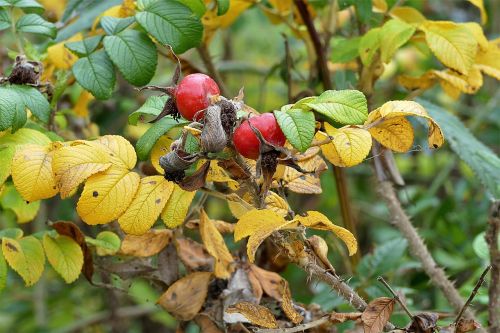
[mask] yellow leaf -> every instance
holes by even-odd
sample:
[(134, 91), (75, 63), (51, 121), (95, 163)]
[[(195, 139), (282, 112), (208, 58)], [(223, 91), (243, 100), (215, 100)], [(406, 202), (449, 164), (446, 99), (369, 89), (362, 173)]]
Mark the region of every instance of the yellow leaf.
[(405, 21), (407, 23), (417, 26), (426, 21), (426, 18), (419, 11), (412, 7), (404, 6), (395, 6), (390, 12), (390, 16), (393, 17), (398, 18), (401, 20)]
[(209, 182), (222, 182), (227, 183), (230, 188), (234, 190), (238, 189), (239, 183), (231, 178), (225, 170), (218, 165), (216, 160), (212, 160), (214, 161), (211, 161), (209, 170), (207, 176), (206, 181)]
[(360, 55), (361, 60), (364, 65), (367, 66), (371, 64), (375, 55), (381, 44), (381, 32), (382, 28), (373, 28), (363, 35), (361, 39), (358, 47), (358, 51)]
[(240, 314), (250, 322), (251, 324), (271, 329), (275, 329), (279, 327), (274, 316), (271, 311), (267, 308), (260, 305), (247, 302), (240, 302), (225, 310), (225, 312), (231, 314), (235, 313)]
[(31, 202), (52, 197), (57, 194), (58, 190), (52, 170), (52, 162), (54, 153), (52, 145), (45, 146), (33, 145), (25, 145), (15, 153), (12, 164), (12, 176), (15, 187), (21, 195), (26, 201)]
[(399, 76), (398, 79), (399, 84), (410, 90), (420, 89), (424, 90), (429, 88), (433, 86), (436, 82), (436, 78), (432, 71), (428, 71), (419, 77), (415, 77), (404, 75)]
[(482, 75), (478, 67), (474, 65), (470, 70), (467, 76), (457, 73), (451, 70), (433, 71), (433, 74), (441, 81), (439, 82), (445, 81), (457, 89), (464, 93), (471, 94), (476, 93), (483, 84), (483, 80)]
[(484, 73), (495, 78), (495, 79), (500, 80), (500, 48), (495, 44), (490, 42), (488, 49), (485, 51), (480, 50), (477, 55), (475, 60), (477, 68), (481, 70)]
[(487, 50), (489, 46), (489, 43), (487, 39), (484, 34), (483, 30), (479, 24), (474, 22), (468, 22), (466, 23), (461, 23), (461, 25), (465, 26), (471, 33), (474, 37), (478, 43), (479, 47), (483, 50)]
[(56, 272), (60, 274), (63, 279), (68, 283), (75, 281), (79, 276), (83, 266), (83, 253), (81, 247), (72, 238), (62, 235), (58, 235), (54, 238), (47, 233), (43, 236), (43, 245), (47, 259)]
[(239, 16), (243, 12), (254, 3), (252, 0), (233, 0), (229, 2), (230, 6), (227, 12), (223, 15), (217, 16), (217, 8), (213, 8), (212, 10), (207, 10), (202, 18), (202, 22), (204, 26), (204, 31), (203, 42), (207, 44), (209, 43), (217, 30), (221, 28), (226, 28), (232, 24)]
[(339, 238), (344, 242), (347, 247), (350, 256), (354, 255), (357, 251), (358, 246), (357, 241), (352, 233), (348, 230), (342, 227), (336, 225), (331, 222), (326, 216), (319, 212), (315, 211), (308, 211), (306, 216), (298, 216), (293, 220), (307, 227), (320, 230), (326, 230), (331, 231)]
[[(324, 124), (327, 134), (333, 138), (331, 142), (321, 146), (322, 153), (332, 164), (341, 167), (349, 167), (354, 166), (362, 162), (370, 152), (372, 142), (370, 133), (364, 129), (356, 127), (345, 127), (337, 129), (325, 122)], [(319, 140), (324, 140), (327, 136), (319, 132)]]
[(309, 194), (321, 194), (322, 190), (320, 181), (319, 177), (315, 177), (314, 175), (302, 173), (290, 167), (286, 167), (283, 179), (285, 182), (285, 187), (291, 191), (296, 193)]
[(7, 133), (1, 136), (0, 137), (0, 146), (4, 145), (9, 146), (20, 146), (26, 144), (35, 144), (44, 146), (50, 143), (52, 141), (48, 137), (39, 131), (27, 128), (22, 128), (14, 133)]
[(59, 187), (60, 192), (63, 199), (71, 195), (77, 186), (93, 174), (106, 170), (111, 166), (109, 155), (105, 150), (94, 145), (83, 143), (74, 143), (69, 146), (63, 147), (55, 151), (53, 159), (52, 166), (56, 181)]
[(114, 165), (123, 168), (129, 169), (133, 169), (137, 161), (136, 153), (134, 147), (130, 143), (130, 142), (121, 136), (115, 135), (107, 135), (100, 137), (94, 141), (88, 141), (89, 144), (97, 143), (103, 146), (99, 146), (108, 153), (110, 157), (109, 161)]
[(287, 202), (280, 196), (276, 193), (271, 191), (269, 191), (266, 196), (265, 199), (266, 208), (272, 210), (282, 216), (285, 217), (287, 216), (290, 209), (290, 208)]
[(65, 43), (79, 41), (83, 39), (83, 36), (80, 32), (69, 39), (53, 45), (47, 48), (47, 56), (44, 62), (45, 62), (46, 66), (53, 66), (57, 69), (67, 70), (71, 69), (72, 65), (78, 60), (78, 57), (70, 51), (64, 46)]
[(372, 0), (373, 9), (375, 12), (384, 13), (388, 10), (388, 6), (385, 0)]
[(275, 231), (282, 229), (296, 222), (294, 221), (287, 221), (280, 215), (272, 210), (268, 209), (260, 210), (254, 209), (244, 214), (237, 223), (234, 232), (234, 239), (237, 241), (249, 236), (247, 247), (247, 253), (250, 262), (254, 262), (256, 251), (262, 242)]
[(411, 147), (414, 140), (414, 134), (412, 125), (404, 116), (389, 119), (376, 126), (369, 128), (369, 131), (372, 137), (384, 146), (396, 152), (407, 152)]
[(300, 323), (304, 318), (294, 307), (291, 294), (287, 280), (281, 279), (279, 287), (281, 296), (281, 307), (286, 316), (296, 325)]
[(174, 183), (166, 181), (163, 176), (152, 176), (141, 179), (139, 188), (132, 202), (122, 216), (118, 220), (121, 228), (125, 233), (135, 235), (141, 235), (145, 233), (154, 225), (165, 206), (174, 188)]
[(78, 116), (83, 117), (87, 117), (89, 112), (88, 108), (88, 104), (93, 100), (95, 99), (93, 95), (89, 92), (86, 90), (82, 90), (78, 99), (72, 109), (74, 113)]
[(478, 44), (473, 35), (467, 27), (453, 22), (443, 21), (426, 21), (419, 26), (424, 31), (427, 44), (432, 51), (443, 64), (463, 74), (467, 75), (473, 63), (477, 52)]
[(422, 106), (416, 102), (412, 101), (388, 101), (379, 108), (370, 113), (366, 122), (365, 121), (365, 126), (380, 120), (380, 118), (384, 118), (384, 120), (403, 116), (415, 116), (424, 118), (428, 120), (429, 129), (428, 134), (428, 142), (430, 148), (439, 148), (444, 142), (444, 137), (438, 124), (430, 117)]
[(269, 3), (283, 16), (289, 15), (291, 13), (292, 7), (293, 4), (291, 0), (269, 0)]
[(43, 5), (44, 9), (45, 9), (44, 16), (48, 16), (51, 20), (52, 21), (59, 21), (61, 18), (63, 14), (67, 4), (66, 0), (52, 1), (54, 0), (39, 0), (39, 3)]
[(121, 254), (138, 257), (149, 257), (158, 253), (162, 250), (169, 244), (173, 237), (173, 233), (172, 230), (160, 229), (151, 229), (144, 234), (139, 236), (133, 235), (126, 235), (121, 244), (121, 248), (120, 250)]
[(185, 219), (192, 201), (196, 193), (195, 191), (190, 192), (182, 190), (178, 185), (174, 185), (174, 187), (169, 199), (166, 204), (162, 213), (161, 212), (161, 217), (167, 227), (172, 229), (182, 225)]
[(40, 205), (40, 201), (30, 202), (26, 202), (17, 191), (14, 186), (10, 185), (4, 185), (2, 191), (0, 191), (0, 204), (5, 210), (9, 209), (13, 211), (17, 218), (17, 222), (21, 224), (28, 222), (34, 219), (38, 212)]
[(44, 269), (45, 259), (43, 248), (40, 241), (33, 236), (29, 236), (16, 240), (4, 237), (2, 239), (2, 248), (3, 254), (9, 266), (21, 276), (27, 286), (31, 286), (38, 281), (42, 274)]
[(170, 147), (173, 141), (172, 139), (165, 135), (164, 135), (160, 137), (160, 138), (155, 144), (152, 149), (150, 156), (150, 159), (152, 164), (158, 173), (163, 174), (164, 172), (163, 168), (159, 165), (159, 161), (160, 157), (164, 155), (169, 151), (170, 151)]
[(401, 20), (397, 19), (391, 19), (384, 24), (381, 29), (380, 34), (382, 41), (380, 44), (381, 58), (382, 62), (387, 63), (391, 60), (395, 52), (411, 38), (415, 31), (415, 27)]
[(0, 187), (2, 186), (10, 175), (11, 173), (11, 169), (13, 157), (17, 149), (13, 146), (3, 146), (5, 147), (0, 147)]
[(202, 308), (208, 293), (208, 286), (213, 273), (208, 272), (194, 272), (178, 280), (170, 286), (167, 290), (159, 299), (157, 303), (176, 318), (184, 321), (188, 321), (194, 318)]
[(130, 204), (134, 197), (139, 186), (140, 178), (137, 173), (124, 169), (113, 166), (104, 172), (91, 176), (87, 181), (77, 205), (77, 212), (84, 222), (91, 225), (108, 223), (120, 217)]
[(124, 18), (129, 16), (133, 16), (135, 12), (135, 1), (131, 0), (124, 0), (122, 4), (120, 5), (114, 6), (108, 9), (98, 16), (94, 21), (92, 27), (93, 32), (96, 28), (102, 17), (107, 16), (119, 18)]
[(215, 260), (214, 274), (218, 278), (226, 279), (230, 277), (232, 270), (231, 264), (234, 262), (233, 258), (226, 245), (222, 236), (214, 224), (202, 209), (200, 212), (200, 217), (199, 228), (201, 237), (207, 251)]
[(480, 10), (481, 20), (482, 25), (486, 24), (486, 23), (488, 19), (487, 13), (484, 6), (483, 0), (467, 0), (475, 6)]

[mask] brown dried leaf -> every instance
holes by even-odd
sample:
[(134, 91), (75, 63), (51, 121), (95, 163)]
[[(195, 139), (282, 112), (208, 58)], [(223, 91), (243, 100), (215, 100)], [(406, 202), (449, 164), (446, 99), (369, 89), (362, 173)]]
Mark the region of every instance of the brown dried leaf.
[(252, 264), (250, 267), (250, 271), (259, 281), (262, 288), (267, 295), (273, 298), (278, 301), (282, 301), (282, 295), (281, 291), (279, 287), (283, 279), (279, 274), (265, 270), (257, 266)]
[(212, 275), (210, 272), (196, 272), (188, 275), (177, 281), (169, 287), (167, 291), (160, 297), (157, 303), (176, 318), (180, 320), (187, 321), (193, 319), (203, 306), (208, 292), (208, 285)]
[(196, 324), (200, 327), (201, 331), (201, 332), (208, 333), (223, 333), (215, 323), (215, 322), (211, 320), (209, 316), (205, 314), (198, 314), (195, 318), (195, 320)]
[(296, 311), (293, 305), (291, 294), (288, 284), (287, 280), (281, 279), (279, 287), (282, 298), (281, 307), (286, 316), (295, 324), (299, 324), (305, 318), (301, 314)]
[(196, 271), (212, 271), (214, 264), (214, 260), (208, 253), (203, 246), (203, 245), (191, 239), (185, 238), (180, 238), (176, 240), (177, 253), (179, 257), (183, 263), (185, 267), (189, 270)]
[(332, 312), (329, 319), (331, 323), (335, 324), (340, 323), (342, 323), (348, 321), (353, 321), (361, 319), (362, 314), (361, 312), (351, 313), (342, 313)]
[[(234, 232), (234, 228), (236, 224), (227, 222), (220, 220), (212, 220), (213, 223), (219, 232), (224, 234), (228, 233), (229, 234)], [(185, 225), (186, 225), (186, 227), (191, 229), (195, 229), (199, 228), (199, 219), (192, 219), (194, 220), (187, 221)]]
[(263, 289), (259, 280), (255, 273), (250, 269), (247, 273), (248, 280), (250, 284), (252, 289), (252, 293), (253, 293), (258, 303), (260, 303), (263, 293)]
[(230, 159), (232, 160), (223, 160), (218, 162), (218, 165), (228, 172), (231, 176), (231, 178), (238, 180), (241, 180), (248, 179), (251, 175), (237, 164), (234, 160)]
[(327, 256), (328, 254), (328, 246), (325, 240), (319, 236), (315, 235), (314, 235), (307, 239), (313, 251), (321, 262), (323, 263), (323, 265), (333, 273), (335, 273), (335, 269), (329, 261)]
[(205, 212), (201, 209), (200, 214), (200, 233), (204, 244), (209, 254), (215, 258), (215, 267), (214, 272), (216, 277), (221, 278), (228, 278), (232, 271), (231, 265), (234, 261), (232, 256), (227, 247), (222, 236)]
[(142, 235), (138, 236), (134, 235), (126, 235), (122, 242), (120, 252), (121, 250), (121, 254), (139, 257), (147, 257), (152, 256), (158, 253), (170, 243), (172, 239), (173, 235), (173, 231), (165, 229), (151, 229), (146, 233)]
[(456, 333), (463, 333), (473, 331), (481, 326), (479, 323), (472, 319), (460, 319), (457, 324), (456, 327)]
[(430, 333), (435, 331), (436, 325), (439, 318), (438, 314), (434, 313), (426, 312), (425, 313), (421, 313), (414, 316), (413, 320), (408, 329), (410, 332), (421, 333)]
[(367, 307), (362, 314), (361, 318), (363, 322), (364, 330), (365, 333), (379, 333), (383, 331), (383, 328), (388, 321), (394, 309), (395, 299), (386, 297), (381, 297), (375, 299), (369, 303)]
[(188, 191), (195, 191), (204, 186), (205, 184), (210, 165), (210, 161), (207, 161), (195, 172), (190, 176), (186, 177), (178, 184), (183, 190)]
[(272, 329), (274, 328), (278, 328), (277, 322), (270, 310), (265, 307), (255, 304), (247, 302), (240, 302), (231, 307), (225, 310), (228, 313), (238, 313), (242, 315), (247, 319), (254, 325)]

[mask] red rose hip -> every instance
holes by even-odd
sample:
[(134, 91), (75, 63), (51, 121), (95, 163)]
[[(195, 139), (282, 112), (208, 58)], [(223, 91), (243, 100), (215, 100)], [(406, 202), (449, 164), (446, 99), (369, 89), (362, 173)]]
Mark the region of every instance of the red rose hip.
[(203, 112), (198, 112), (205, 109), (210, 105), (210, 97), (221, 94), (219, 88), (215, 81), (207, 75), (198, 73), (188, 75), (182, 79), (178, 86), (175, 89), (175, 102), (178, 110), (182, 117), (188, 120), (199, 120), (203, 118)]
[(236, 150), (242, 155), (247, 158), (256, 160), (259, 156), (260, 141), (248, 123), (250, 122), (252, 126), (259, 130), (266, 141), (276, 146), (282, 146), (285, 144), (286, 138), (272, 113), (266, 113), (261, 115), (252, 117), (248, 120), (245, 120), (234, 132), (233, 140)]

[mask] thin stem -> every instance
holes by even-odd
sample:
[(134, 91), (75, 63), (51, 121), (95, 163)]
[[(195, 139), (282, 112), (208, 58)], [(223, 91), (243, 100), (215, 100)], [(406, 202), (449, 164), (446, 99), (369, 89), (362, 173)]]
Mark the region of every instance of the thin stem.
[(12, 6), (10, 10), (11, 26), (11, 30), (13, 35), (16, 40), (16, 42), (18, 50), (21, 54), (25, 54), (24, 48), (22, 42), (22, 37), (18, 35), (16, 28), (16, 24), (14, 16), (14, 9)]
[(404, 303), (399, 296), (385, 280), (382, 276), (380, 276), (376, 279), (380, 282), (389, 290), (394, 297), (396, 301), (400, 304), (403, 309), (412, 320), (414, 317), (413, 315)]
[(491, 272), (490, 283), (488, 292), (489, 296), (489, 317), (490, 333), (500, 333), (500, 250), (498, 247), (498, 239), (500, 236), (500, 200), (495, 200), (491, 206), (488, 224), (489, 224), (485, 237), (489, 248), (491, 267)]
[(455, 320), (455, 324), (457, 324), (461, 318), (464, 312), (468, 307), (476, 295), (479, 289), (484, 282), (486, 274), (488, 273), (492, 266), (488, 266), (483, 272), (480, 277), (475, 286), (472, 292), (464, 305), (458, 314)]

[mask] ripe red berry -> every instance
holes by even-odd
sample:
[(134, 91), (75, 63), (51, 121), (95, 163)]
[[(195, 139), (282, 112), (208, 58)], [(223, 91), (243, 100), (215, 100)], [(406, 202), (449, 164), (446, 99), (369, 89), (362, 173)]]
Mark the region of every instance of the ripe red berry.
[(207, 75), (199, 73), (194, 74), (190, 74), (183, 78), (175, 90), (175, 99), (177, 108), (180, 114), (186, 119), (192, 121), (196, 114), (196, 120), (199, 120), (203, 118), (203, 112), (198, 112), (205, 109), (210, 105), (210, 97), (221, 94), (219, 88), (215, 81)]
[(260, 131), (265, 140), (274, 145), (278, 146), (282, 146), (285, 144), (286, 138), (272, 113), (267, 113), (253, 117), (243, 122), (234, 132), (233, 140), (236, 150), (242, 155), (247, 158), (256, 160), (259, 156), (260, 141), (250, 126), (249, 122), (257, 129)]

